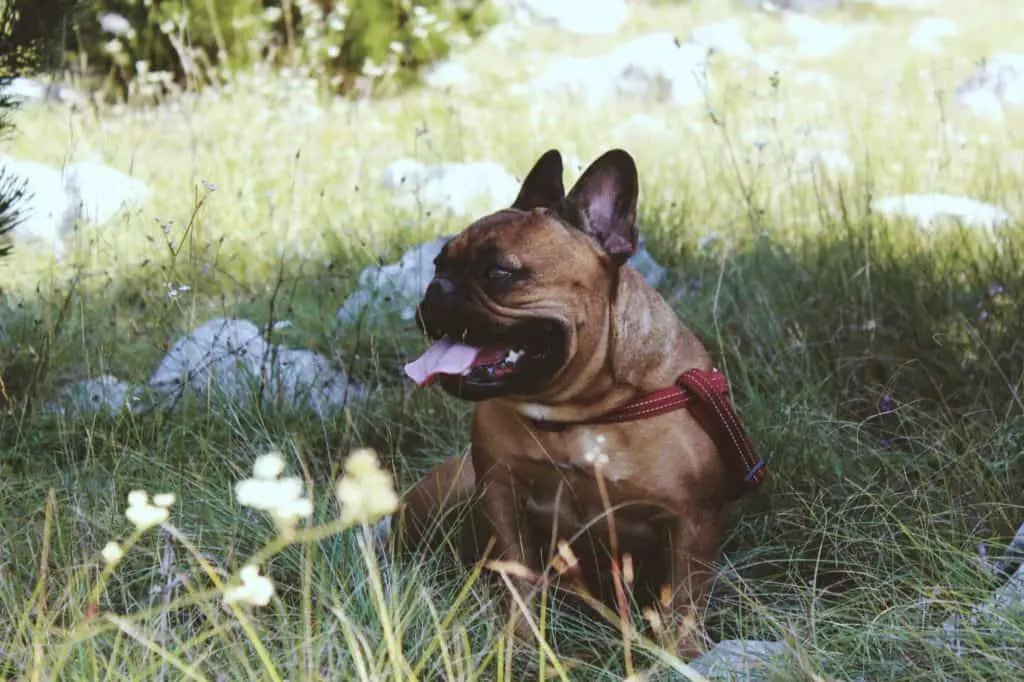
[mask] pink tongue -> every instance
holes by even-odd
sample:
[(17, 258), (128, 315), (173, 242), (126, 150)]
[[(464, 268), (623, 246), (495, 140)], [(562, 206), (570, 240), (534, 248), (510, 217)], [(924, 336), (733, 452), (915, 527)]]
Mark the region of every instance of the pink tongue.
[(477, 357), (480, 353), (481, 349), (463, 344), (455, 343), (446, 339), (441, 339), (429, 347), (424, 354), (404, 367), (405, 373), (420, 386), (428, 385), (437, 374), (460, 375), (472, 368)]

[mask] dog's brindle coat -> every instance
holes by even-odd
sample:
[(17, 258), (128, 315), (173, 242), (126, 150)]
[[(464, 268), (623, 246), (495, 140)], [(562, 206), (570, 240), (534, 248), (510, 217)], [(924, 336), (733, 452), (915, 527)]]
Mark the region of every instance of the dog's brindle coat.
[[(608, 515), (597, 481), (598, 465), (612, 506), (619, 553), (632, 555), (638, 598), (656, 602), (664, 585), (672, 587), (665, 614), (673, 618), (679, 655), (694, 656), (704, 649), (701, 608), (707, 596), (711, 566), (718, 556), (721, 534), (731, 508), (729, 468), (710, 437), (686, 409), (619, 424), (579, 425), (644, 395), (671, 385), (688, 369), (712, 370), (710, 355), (657, 292), (624, 262), (635, 252), (638, 185), (635, 163), (625, 151), (612, 150), (593, 162), (566, 196), (563, 187), (561, 157), (554, 149), (538, 159), (511, 208), (479, 220), (451, 239), (435, 262), (435, 277), (420, 307), (421, 325), (433, 339), (445, 336), (477, 345), (532, 343), (542, 355), (520, 373), (495, 382), (451, 375), (439, 381), (449, 394), (476, 401), (470, 452), (441, 462), (404, 496), (403, 541), (421, 541), (421, 531), (463, 502), (471, 502), (475, 522), (466, 526), (477, 541), (466, 558), (478, 560), (481, 544), (493, 538), (492, 557), (518, 562), (541, 571), (552, 554), (551, 539), (577, 538), (572, 544), (588, 587), (608, 599)], [(564, 428), (539, 428), (535, 420), (560, 423)], [(519, 578), (515, 587), (526, 596), (532, 587)], [(520, 618), (516, 630), (525, 637), (529, 631)]]

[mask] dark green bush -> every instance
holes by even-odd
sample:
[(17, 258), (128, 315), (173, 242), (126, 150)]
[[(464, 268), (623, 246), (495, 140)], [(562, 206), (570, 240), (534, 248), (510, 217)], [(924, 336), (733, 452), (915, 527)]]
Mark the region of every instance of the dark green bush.
[[(452, 47), (473, 40), (494, 23), (497, 15), (489, 0), (421, 0), (414, 2), (399, 0), (294, 0), (295, 14), (301, 31), (302, 49), (308, 65), (328, 74), (332, 85), (345, 92), (366, 83), (384, 83), (400, 87), (413, 83), (424, 67), (447, 56)], [(283, 24), (285, 17), (281, 17), (278, 24)]]
[(220, 68), (245, 63), (248, 47), (262, 29), (259, 20), (263, 0), (94, 0), (91, 13), (78, 21), (68, 41), (70, 64), (74, 72), (88, 80), (104, 78), (126, 95), (132, 83), (143, 86), (147, 82), (170, 82), (199, 84), (217, 79)]
[(333, 88), (343, 92), (368, 86), (404, 86), (414, 81), (423, 67), (446, 56), (454, 45), (472, 40), (493, 23), (496, 13), (488, 0), (297, 0), (95, 0), (91, 13), (78, 23), (68, 43), (73, 71), (87, 79), (106, 81), (126, 96), (133, 91), (150, 92), (177, 84), (198, 85), (223, 78), (231, 67), (241, 67), (257, 59), (297, 68), (323, 79)]

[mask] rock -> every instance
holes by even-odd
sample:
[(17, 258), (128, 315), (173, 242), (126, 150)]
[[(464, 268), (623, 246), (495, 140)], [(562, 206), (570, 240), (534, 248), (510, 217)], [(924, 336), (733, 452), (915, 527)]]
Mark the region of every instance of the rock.
[(986, 60), (955, 90), (956, 101), (977, 115), (992, 118), (1002, 118), (1004, 105), (1019, 106), (1024, 105), (1024, 53), (1000, 53)]
[(92, 224), (104, 224), (121, 211), (144, 202), (150, 197), (150, 191), (147, 185), (143, 182), (102, 164), (90, 161), (68, 164), (64, 174), (65, 186), (68, 193), (78, 204), (78, 215), (84, 220)]
[(935, 193), (930, 194), (912, 194), (881, 198), (871, 201), (872, 210), (886, 217), (906, 216), (915, 220), (921, 229), (928, 230), (933, 228), (944, 218), (960, 222), (969, 227), (983, 228), (991, 231), (1012, 219), (1009, 213), (1000, 207), (965, 197)]
[(529, 21), (550, 24), (561, 30), (573, 33), (594, 35), (615, 33), (629, 16), (628, 0), (503, 0), (500, 4), (520, 22)]
[(141, 396), (140, 389), (111, 375), (105, 375), (100, 377), (83, 381), (62, 390), (60, 402), (52, 408), (65, 413), (69, 412), (79, 416), (100, 413), (119, 413), (126, 410), (135, 411)]
[(4, 155), (0, 160), (0, 171), (7, 180), (15, 183), (22, 188), (22, 197), (14, 203), (20, 214), (21, 220), (14, 229), (13, 234), (16, 239), (26, 239), (46, 244), (59, 253), (63, 251), (62, 237), (72, 229), (77, 219), (77, 205), (68, 195), (61, 172), (39, 163), (17, 159)]
[(705, 101), (708, 84), (708, 48), (688, 43), (680, 43), (670, 32), (658, 32), (639, 37), (602, 56), (591, 58), (563, 58), (552, 64), (547, 71), (531, 81), (529, 88), (536, 93), (557, 93), (570, 99), (575, 104), (580, 101), (596, 107), (617, 98), (686, 105)]
[(161, 362), (148, 383), (155, 391), (172, 401), (178, 401), (188, 389), (201, 397), (217, 392), (232, 403), (247, 401), (252, 392), (254, 378), (259, 377), (267, 348), (259, 329), (249, 321), (226, 318), (217, 318), (207, 322), (176, 342)]
[(824, 149), (802, 148), (797, 151), (794, 160), (794, 164), (798, 170), (819, 174), (823, 170), (834, 175), (844, 175), (853, 173), (854, 165), (851, 159), (844, 151), (837, 149)]
[(975, 605), (963, 615), (957, 614), (945, 621), (938, 636), (930, 639), (937, 646), (952, 648), (956, 656), (961, 656), (967, 649), (974, 649), (982, 634), (988, 645), (995, 644), (994, 639), (1002, 639), (1010, 648), (1020, 645), (1014, 634), (1020, 631), (1009, 623), (1019, 623), (1024, 616), (1024, 562), (1024, 525), (1021, 525), (1000, 562), (991, 567), (1004, 575), (1009, 574), (1005, 583), (998, 588), (983, 602)]
[(959, 25), (950, 19), (931, 17), (920, 20), (915, 26), (911, 33), (908, 43), (910, 47), (918, 51), (933, 54), (939, 53), (943, 50), (942, 39), (955, 36), (960, 33)]
[(738, 19), (730, 20), (722, 21), (696, 28), (691, 34), (690, 40), (694, 44), (736, 57), (752, 57), (755, 52), (744, 36), (742, 25)]
[(744, 0), (744, 4), (749, 7), (771, 12), (777, 12), (783, 10), (794, 12), (807, 12), (825, 10), (833, 10), (841, 7), (843, 0)]
[(641, 276), (653, 287), (658, 287), (664, 278), (667, 270), (657, 262), (646, 248), (642, 238), (639, 247), (636, 253), (627, 263), (638, 271)]
[(100, 27), (103, 32), (113, 36), (122, 37), (130, 40), (135, 37), (136, 31), (127, 18), (120, 14), (112, 12), (106, 12), (99, 15), (98, 20)]
[(459, 216), (467, 216), (489, 212), (508, 205), (515, 199), (519, 189), (519, 182), (504, 167), (492, 162), (446, 163), (435, 165), (426, 165), (413, 159), (403, 158), (389, 164), (382, 174), (381, 185), (395, 193), (397, 202), (413, 209), (420, 201), (426, 208), (443, 209)]
[[(409, 322), (415, 318), (415, 310), (426, 291), (434, 272), (433, 262), (444, 245), (454, 235), (449, 235), (417, 245), (406, 252), (397, 262), (381, 266), (366, 267), (359, 276), (358, 281), (360, 288), (347, 298), (335, 315), (340, 325), (349, 325), (361, 322), (372, 324), (391, 314), (397, 314), (402, 321)], [(647, 251), (641, 238), (640, 248), (629, 262), (652, 286), (659, 286), (667, 271)]]
[(786, 14), (783, 20), (784, 27), (791, 37), (797, 41), (796, 51), (801, 58), (824, 58), (835, 54), (845, 47), (863, 31), (862, 27), (823, 22), (814, 18), (797, 14)]
[(92, 224), (101, 224), (112, 218), (121, 210), (145, 201), (151, 195), (148, 187), (140, 181), (102, 164), (90, 161), (70, 164), (62, 172), (46, 165), (5, 156), (0, 158), (0, 171), (23, 188), (23, 196), (15, 204), (22, 216), (22, 222), (13, 230), (16, 238), (34, 240), (51, 246), (59, 255), (64, 251), (63, 238), (80, 218)]
[(310, 351), (290, 349), (265, 343), (258, 328), (249, 321), (218, 317), (207, 322), (176, 342), (150, 379), (150, 385), (160, 398), (160, 405), (165, 408), (173, 407), (188, 391), (199, 397), (224, 401), (233, 406), (249, 406), (263, 384), (263, 403), (290, 410), (312, 410), (321, 415), (339, 410), (348, 404), (366, 397), (365, 389), (349, 382), (342, 371), (333, 368), (326, 358)]
[(332, 367), (327, 358), (311, 351), (272, 347), (266, 392), (267, 399), (273, 401), (277, 406), (289, 409), (309, 410), (323, 416), (339, 411), (347, 404), (365, 397), (366, 393), (364, 389), (348, 382), (344, 374)]
[(18, 77), (12, 79), (2, 92), (18, 103), (25, 105), (58, 102), (77, 104), (84, 102), (86, 98), (79, 92), (71, 88), (54, 84), (48, 84), (36, 79), (24, 77)]
[(464, 86), (472, 80), (472, 74), (465, 66), (449, 61), (443, 61), (431, 66), (426, 70), (422, 77), (425, 84), (431, 87), (441, 89)]
[(372, 266), (364, 269), (358, 279), (360, 289), (347, 298), (337, 313), (337, 319), (343, 324), (351, 324), (360, 320), (372, 322), (384, 315), (397, 312), (401, 320), (408, 322), (414, 319), (415, 309), (425, 292), (434, 272), (433, 262), (446, 242), (450, 239), (451, 234), (417, 245), (406, 252), (397, 262), (381, 266)]
[(784, 641), (741, 640), (724, 640), (716, 645), (713, 649), (690, 663), (690, 667), (709, 679), (743, 680), (748, 681), (769, 679), (773, 664), (786, 654), (787, 647)]

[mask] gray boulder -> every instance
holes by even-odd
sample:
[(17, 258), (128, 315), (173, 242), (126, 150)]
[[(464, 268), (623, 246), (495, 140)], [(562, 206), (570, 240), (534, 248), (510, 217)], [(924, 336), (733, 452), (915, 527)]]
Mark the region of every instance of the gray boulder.
[(189, 392), (201, 398), (210, 398), (227, 405), (247, 407), (262, 386), (263, 403), (289, 410), (311, 410), (321, 415), (336, 412), (348, 404), (366, 397), (365, 389), (349, 382), (342, 371), (334, 368), (326, 358), (310, 351), (290, 349), (265, 343), (257, 326), (248, 321), (228, 318), (217, 318), (207, 322), (177, 341), (152, 375), (149, 385), (159, 398), (158, 403), (165, 408), (172, 407)]
[(99, 377), (82, 381), (76, 384), (66, 387), (61, 391), (58, 403), (50, 408), (61, 412), (82, 416), (92, 414), (115, 414), (127, 411), (136, 411), (142, 396), (140, 389), (112, 375), (104, 375)]
[(1024, 53), (1000, 53), (987, 59), (955, 90), (955, 100), (978, 116), (1001, 119), (1006, 105), (1017, 107), (1024, 105)]
[(739, 682), (771, 679), (772, 670), (788, 652), (785, 642), (779, 641), (745, 640), (726, 640), (719, 643), (711, 650), (688, 665), (708, 679), (721, 679)]
[(53, 248), (59, 252), (63, 250), (62, 237), (74, 227), (77, 217), (77, 206), (66, 190), (61, 172), (45, 165), (4, 155), (0, 160), (0, 175), (22, 188), (22, 196), (15, 204), (22, 220), (16, 227), (13, 234), (16, 240), (29, 240), (42, 243)]
[(518, 193), (519, 185), (515, 177), (500, 165), (491, 161), (428, 165), (411, 158), (403, 158), (393, 162), (386, 167), (381, 176), (381, 185), (393, 193), (395, 203), (410, 209), (420, 205), (427, 209), (443, 210), (457, 216), (466, 216), (493, 211), (512, 202)]
[(540, 23), (550, 25), (567, 32), (589, 35), (611, 34), (617, 31), (627, 19), (629, 12), (627, 0), (498, 0), (497, 4), (513, 19), (521, 23)]
[(88, 223), (96, 225), (106, 223), (123, 210), (136, 206), (146, 201), (150, 196), (150, 190), (145, 183), (103, 164), (91, 161), (68, 164), (64, 173), (65, 187), (72, 199), (77, 202), (79, 217)]
[(958, 223), (968, 226), (992, 231), (1012, 220), (1010, 215), (1004, 208), (966, 197), (936, 193), (892, 196), (876, 199), (871, 202), (872, 210), (886, 217), (905, 217), (913, 219), (922, 230), (933, 230), (945, 223)]
[(15, 204), (23, 219), (14, 231), (16, 240), (30, 240), (47, 245), (61, 255), (64, 250), (63, 239), (80, 219), (93, 226), (106, 223), (124, 209), (141, 204), (149, 198), (151, 192), (144, 183), (97, 162), (88, 161), (69, 164), (63, 171), (39, 163), (4, 156), (0, 158), (0, 173), (22, 189), (22, 196)]
[(574, 105), (580, 103), (596, 106), (618, 99), (679, 105), (688, 105), (705, 101), (710, 81), (707, 73), (709, 48), (692, 43), (681, 43), (671, 32), (658, 32), (645, 35), (628, 42), (604, 55), (591, 58), (566, 57), (556, 61), (542, 74), (530, 81), (527, 89), (535, 93), (563, 96), (570, 99)]

